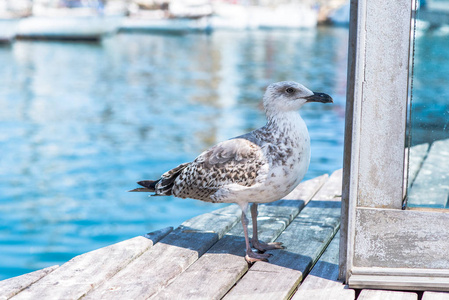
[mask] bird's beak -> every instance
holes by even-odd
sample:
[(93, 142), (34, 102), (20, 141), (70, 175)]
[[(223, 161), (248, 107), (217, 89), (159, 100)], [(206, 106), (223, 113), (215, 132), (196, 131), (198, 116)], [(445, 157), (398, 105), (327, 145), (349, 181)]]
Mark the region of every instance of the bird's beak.
[(314, 91), (314, 94), (310, 96), (303, 98), (307, 100), (307, 102), (314, 102), (329, 103), (333, 103), (333, 99), (328, 95), (324, 93), (315, 93)]

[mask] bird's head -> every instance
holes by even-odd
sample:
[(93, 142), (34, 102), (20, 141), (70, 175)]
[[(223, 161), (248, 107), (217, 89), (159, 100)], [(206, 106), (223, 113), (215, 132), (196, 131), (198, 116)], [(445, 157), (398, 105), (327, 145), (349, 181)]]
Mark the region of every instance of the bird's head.
[(263, 100), (264, 107), (267, 114), (287, 112), (290, 111), (295, 111), (301, 108), (306, 103), (310, 102), (333, 103), (332, 99), (329, 95), (322, 93), (317, 93), (313, 92), (301, 84), (291, 81), (284, 81), (282, 82), (274, 83), (268, 86), (264, 95)]

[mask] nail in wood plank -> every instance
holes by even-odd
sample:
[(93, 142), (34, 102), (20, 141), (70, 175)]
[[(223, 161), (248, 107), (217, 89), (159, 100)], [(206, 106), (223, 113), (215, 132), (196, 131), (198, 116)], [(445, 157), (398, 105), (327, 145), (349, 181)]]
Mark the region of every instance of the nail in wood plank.
[(170, 232), (173, 228), (166, 228), (148, 235), (151, 239), (142, 236), (133, 238), (113, 245), (77, 256), (17, 295), (14, 299), (77, 299), (83, 296), (90, 290), (110, 278), (137, 257)]

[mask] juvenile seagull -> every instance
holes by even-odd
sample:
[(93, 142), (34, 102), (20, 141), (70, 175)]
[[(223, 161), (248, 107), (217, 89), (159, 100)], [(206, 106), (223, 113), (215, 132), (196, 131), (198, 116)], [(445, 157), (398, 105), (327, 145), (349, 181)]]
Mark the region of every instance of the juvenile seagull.
[[(323, 93), (315, 93), (298, 83), (290, 81), (285, 81), (272, 84), (267, 88), (263, 98), (263, 103), (268, 124), (256, 130), (220, 143), (203, 152), (192, 162), (182, 164), (163, 174), (160, 179), (154, 181), (146, 180), (137, 183), (145, 188), (139, 188), (131, 191), (146, 192), (153, 192), (157, 195), (172, 195), (182, 198), (191, 198), (213, 203), (237, 203), (243, 211), (241, 217), (246, 243), (246, 254), (245, 258), (248, 262), (265, 261), (270, 255), (264, 252), (268, 250), (283, 248), (281, 243), (265, 243), (258, 240), (257, 221), (257, 209), (258, 203), (266, 203), (278, 200), (290, 193), (300, 182), (306, 173), (310, 162), (310, 140), (307, 128), (298, 111), (305, 103), (310, 102), (333, 103), (332, 97)], [(261, 252), (255, 252), (251, 249), (248, 234), (248, 220), (246, 216), (249, 203), (251, 203), (251, 214), (253, 226), (252, 246)]]

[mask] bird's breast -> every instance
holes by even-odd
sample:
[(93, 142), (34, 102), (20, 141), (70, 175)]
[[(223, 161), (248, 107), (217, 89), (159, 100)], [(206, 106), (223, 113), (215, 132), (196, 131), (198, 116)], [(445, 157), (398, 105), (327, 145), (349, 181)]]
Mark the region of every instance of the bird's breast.
[(308, 168), (310, 160), (310, 139), (307, 131), (303, 131), (298, 134), (290, 134), (283, 140), (279, 140), (278, 143), (271, 143), (266, 146), (266, 156), (269, 163), (269, 169), (266, 177), (264, 181), (264, 186), (266, 187), (279, 197), (283, 197), (292, 191), (300, 182), (304, 177)]
[(259, 147), (260, 159), (264, 162), (255, 179), (255, 184), (249, 187), (244, 187), (237, 185), (230, 185), (214, 194), (213, 196), (219, 202), (253, 202), (264, 203), (279, 200), (288, 194), (300, 183), (307, 171), (310, 160), (310, 140), (307, 128), (304, 122), (297, 113), (292, 116), (276, 120), (276, 121), (251, 133), (251, 141)]

